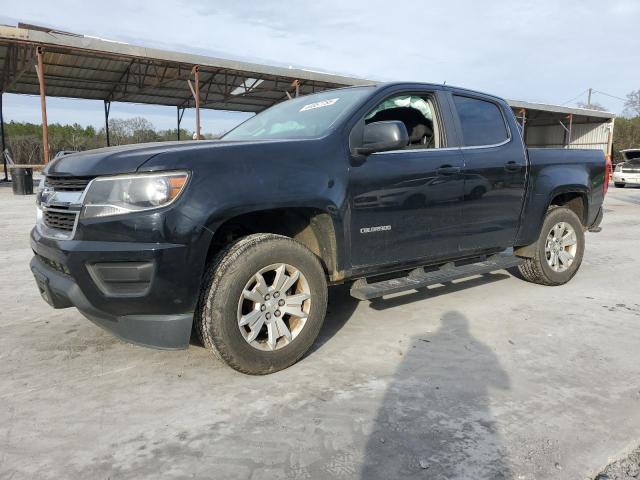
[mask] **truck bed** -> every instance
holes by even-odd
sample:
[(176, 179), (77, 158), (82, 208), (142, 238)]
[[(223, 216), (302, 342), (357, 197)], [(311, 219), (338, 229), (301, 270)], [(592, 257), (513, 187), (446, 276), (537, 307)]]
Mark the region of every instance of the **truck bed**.
[(536, 239), (547, 208), (552, 199), (568, 191), (579, 192), (584, 196), (585, 222), (589, 226), (596, 220), (604, 199), (604, 187), (606, 163), (604, 154), (601, 150), (585, 149), (570, 149), (528, 148), (529, 174), (527, 180), (527, 193), (523, 207), (522, 218), (527, 218), (521, 224), (516, 240), (516, 245), (528, 245)]

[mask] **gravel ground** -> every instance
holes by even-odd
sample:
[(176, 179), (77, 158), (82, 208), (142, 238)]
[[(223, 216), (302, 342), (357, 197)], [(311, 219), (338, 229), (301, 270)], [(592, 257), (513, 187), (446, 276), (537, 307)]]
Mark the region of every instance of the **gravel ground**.
[(640, 479), (640, 446), (627, 456), (610, 464), (600, 473), (595, 478), (595, 480), (635, 480)]
[[(15, 197), (7, 186), (0, 186), (0, 451), (0, 479), (241, 479), (445, 479), (584, 480), (604, 471), (613, 476), (619, 464), (603, 467), (640, 442), (640, 299), (638, 295), (640, 264), (640, 189), (611, 189), (606, 199), (603, 232), (589, 235), (582, 268), (571, 282), (558, 288), (527, 284), (504, 271), (369, 302), (356, 302), (343, 287), (329, 294), (329, 312), (319, 339), (307, 356), (289, 369), (264, 377), (246, 377), (221, 364), (204, 348), (194, 345), (183, 351), (157, 351), (123, 343), (86, 320), (75, 309), (53, 310), (40, 299), (28, 266), (32, 253), (27, 239), (35, 217), (33, 197)], [(629, 461), (619, 468), (629, 471)]]

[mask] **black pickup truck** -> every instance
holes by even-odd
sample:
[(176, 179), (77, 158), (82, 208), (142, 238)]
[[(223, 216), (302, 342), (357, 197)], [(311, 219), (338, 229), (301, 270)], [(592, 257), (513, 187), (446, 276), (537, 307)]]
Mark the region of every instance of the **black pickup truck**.
[(526, 280), (545, 285), (561, 285), (572, 278), (582, 262), (586, 230), (598, 230), (609, 176), (601, 150), (526, 149), (512, 111), (503, 99), (469, 90), (432, 84), (396, 83), (331, 90), (282, 102), (253, 117), (215, 141), (173, 142), (108, 148), (67, 155), (49, 163), (37, 196), (37, 223), (31, 234), (32, 270), (43, 298), (55, 308), (76, 307), (84, 316), (122, 338), (138, 344), (169, 349), (188, 347), (193, 328), (205, 346), (236, 370), (251, 374), (266, 374), (292, 365), (310, 348), (321, 328), (326, 310), (328, 286), (349, 282), (353, 297), (365, 299), (515, 266)]

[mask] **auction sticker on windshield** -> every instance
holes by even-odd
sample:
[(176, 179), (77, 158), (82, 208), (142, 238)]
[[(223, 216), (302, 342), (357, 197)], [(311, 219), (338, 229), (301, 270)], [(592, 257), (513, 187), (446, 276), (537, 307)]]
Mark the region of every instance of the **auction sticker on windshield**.
[(305, 105), (298, 111), (301, 112), (309, 110), (328, 106), (335, 104), (339, 99), (340, 98), (333, 98)]

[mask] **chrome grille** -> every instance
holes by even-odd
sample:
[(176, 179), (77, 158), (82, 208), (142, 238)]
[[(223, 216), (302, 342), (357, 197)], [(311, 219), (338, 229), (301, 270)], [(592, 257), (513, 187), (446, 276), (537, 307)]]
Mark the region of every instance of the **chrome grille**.
[(45, 176), (45, 186), (52, 188), (56, 191), (83, 191), (86, 187), (93, 177), (84, 177), (62, 176)]
[(73, 229), (75, 223), (77, 212), (67, 212), (56, 210), (46, 210), (43, 212), (44, 224), (50, 228), (71, 232)]

